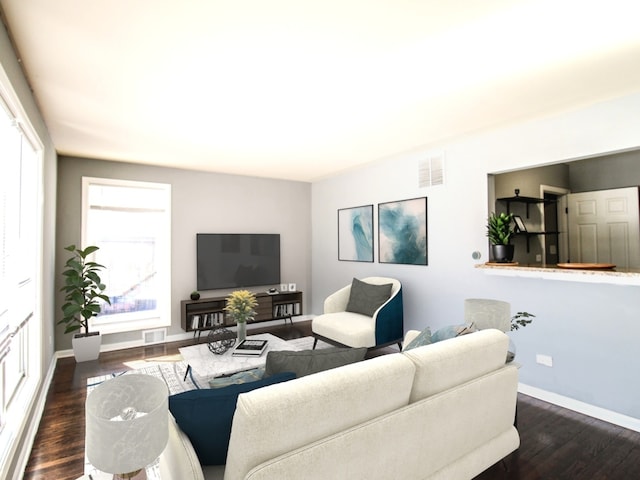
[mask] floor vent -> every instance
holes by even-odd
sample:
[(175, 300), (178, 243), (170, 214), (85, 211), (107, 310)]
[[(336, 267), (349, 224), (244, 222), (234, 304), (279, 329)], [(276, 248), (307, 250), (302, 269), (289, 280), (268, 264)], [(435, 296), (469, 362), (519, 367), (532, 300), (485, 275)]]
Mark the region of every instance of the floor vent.
[(432, 155), (420, 161), (419, 166), (419, 188), (434, 186), (444, 184), (444, 153)]
[(142, 332), (143, 340), (143, 344), (146, 345), (152, 344), (161, 343), (165, 342), (167, 332), (166, 328), (159, 328), (161, 329), (147, 330)]

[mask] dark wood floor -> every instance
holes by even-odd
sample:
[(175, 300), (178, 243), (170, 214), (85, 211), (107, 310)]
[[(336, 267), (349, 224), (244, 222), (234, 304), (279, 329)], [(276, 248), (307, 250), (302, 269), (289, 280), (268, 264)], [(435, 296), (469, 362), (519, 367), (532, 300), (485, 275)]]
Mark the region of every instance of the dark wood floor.
[[(556, 479), (615, 480), (640, 479), (640, 433), (621, 428), (520, 394), (518, 398), (518, 427), (521, 439), (521, 448), (506, 459), (505, 465), (498, 463), (479, 476), (475, 480), (505, 479), (514, 480)], [(24, 476), (24, 480), (74, 480), (83, 474), (84, 460), (84, 408), (87, 378), (127, 369), (125, 362), (139, 361), (179, 353), (177, 348), (194, 343), (190, 340), (167, 344), (102, 353), (99, 360), (77, 364), (73, 358), (60, 359), (49, 391), (44, 412)], [(285, 340), (310, 335), (310, 322), (298, 322), (293, 325), (272, 327), (267, 330)], [(373, 355), (385, 354), (396, 350), (390, 348), (376, 351)], [(262, 330), (250, 330), (255, 333)]]

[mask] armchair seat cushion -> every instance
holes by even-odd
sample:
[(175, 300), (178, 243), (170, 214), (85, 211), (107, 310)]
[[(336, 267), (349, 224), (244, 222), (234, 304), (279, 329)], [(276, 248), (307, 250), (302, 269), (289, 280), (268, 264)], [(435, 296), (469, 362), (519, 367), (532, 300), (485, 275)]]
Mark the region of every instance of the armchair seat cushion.
[(350, 347), (365, 347), (369, 348), (376, 345), (374, 318), (362, 314), (350, 312), (337, 312), (324, 314), (313, 319), (312, 326), (313, 333), (330, 339)]

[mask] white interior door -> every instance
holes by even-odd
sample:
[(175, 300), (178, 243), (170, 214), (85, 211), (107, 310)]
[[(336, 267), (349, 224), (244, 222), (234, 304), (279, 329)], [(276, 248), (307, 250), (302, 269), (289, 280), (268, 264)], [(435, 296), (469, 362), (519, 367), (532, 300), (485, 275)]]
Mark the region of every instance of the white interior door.
[(611, 263), (623, 268), (640, 268), (640, 222), (638, 186), (618, 189), (568, 194), (569, 251), (571, 262), (592, 263)]

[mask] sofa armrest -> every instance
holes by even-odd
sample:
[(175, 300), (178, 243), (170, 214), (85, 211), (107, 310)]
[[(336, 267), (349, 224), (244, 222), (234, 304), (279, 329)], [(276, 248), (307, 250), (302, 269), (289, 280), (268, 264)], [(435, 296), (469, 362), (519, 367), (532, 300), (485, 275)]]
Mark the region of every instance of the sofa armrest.
[(160, 456), (160, 471), (162, 479), (177, 480), (204, 480), (205, 478), (198, 458), (189, 439), (184, 432), (180, 429), (172, 415), (169, 413), (169, 434), (167, 446)]
[(331, 313), (341, 312), (345, 311), (348, 304), (351, 289), (351, 285), (349, 285), (344, 287), (330, 295), (325, 299), (324, 306), (324, 314)]
[(402, 289), (400, 285), (397, 290), (391, 295), (390, 299), (386, 302), (374, 313), (373, 318), (375, 322), (375, 327), (376, 345), (382, 345), (399, 342), (402, 338), (404, 333)]

